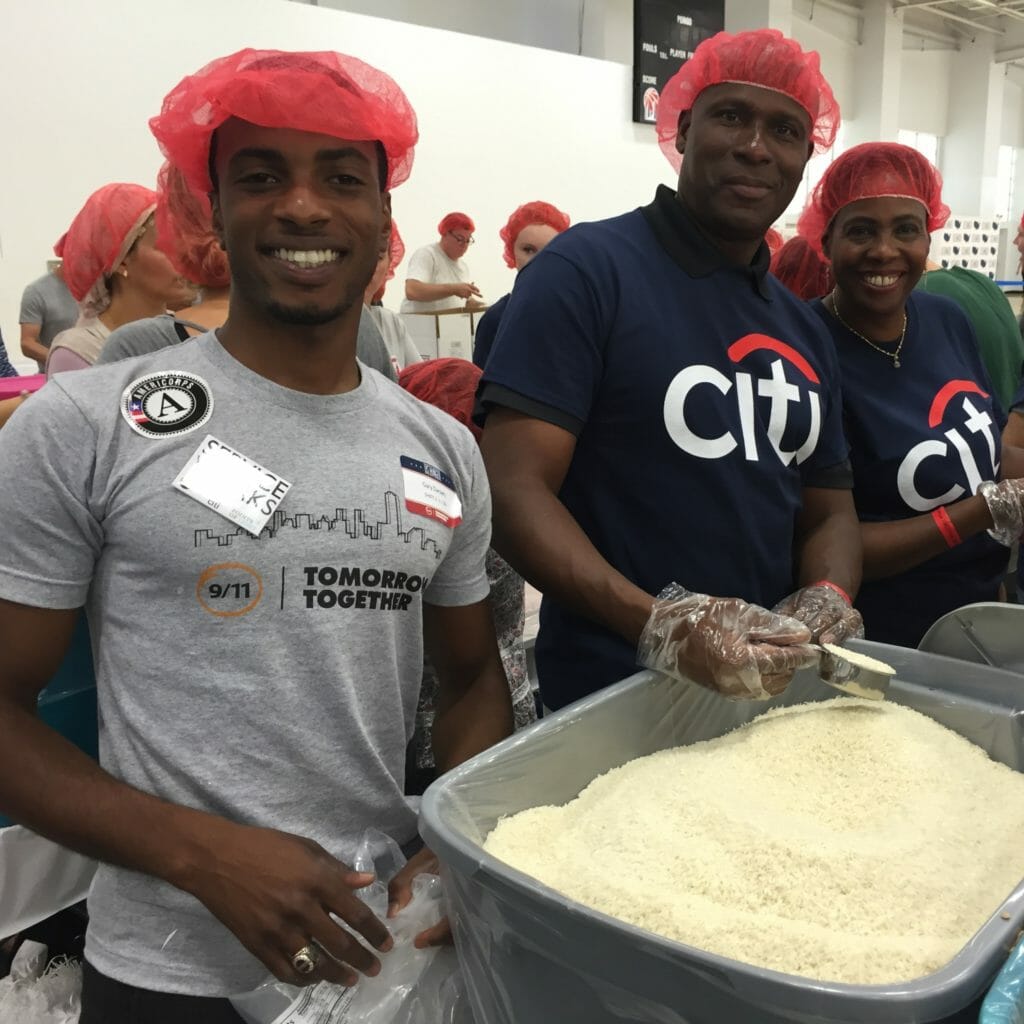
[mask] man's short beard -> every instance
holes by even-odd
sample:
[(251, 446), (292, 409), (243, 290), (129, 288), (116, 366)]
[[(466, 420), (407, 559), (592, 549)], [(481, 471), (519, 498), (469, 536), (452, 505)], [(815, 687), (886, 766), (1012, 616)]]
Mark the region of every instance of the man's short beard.
[(289, 306), (272, 301), (265, 307), (271, 318), (280, 323), (292, 326), (321, 326), (332, 322), (340, 317), (351, 308), (352, 302), (345, 302), (334, 307), (326, 308), (314, 305), (304, 306)]

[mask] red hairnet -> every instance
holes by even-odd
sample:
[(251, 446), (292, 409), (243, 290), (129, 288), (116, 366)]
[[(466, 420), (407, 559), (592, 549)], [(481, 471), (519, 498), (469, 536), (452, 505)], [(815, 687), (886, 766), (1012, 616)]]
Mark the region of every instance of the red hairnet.
[(795, 40), (786, 37), (778, 30), (766, 28), (734, 34), (721, 32), (701, 43), (661, 92), (657, 110), (656, 129), (660, 147), (676, 171), (681, 168), (682, 158), (675, 145), (680, 114), (692, 108), (699, 95), (710, 86), (726, 83), (751, 85), (779, 92), (789, 97), (806, 111), (812, 124), (811, 138), (818, 152), (831, 148), (840, 122), (839, 106), (828, 83), (821, 72), (819, 55), (814, 51), (805, 52)]
[(192, 283), (208, 288), (224, 288), (230, 284), (230, 270), (227, 255), (213, 231), (211, 206), (206, 196), (196, 192), (189, 186), (180, 170), (165, 162), (158, 176), (158, 201), (156, 213), (157, 233), (160, 247), (168, 256), (175, 270)]
[(143, 232), (156, 206), (157, 193), (137, 184), (111, 183), (97, 190), (89, 197), (65, 233), (54, 246), (54, 253), (63, 260), (63, 276), (70, 292), (89, 315), (99, 315), (110, 303), (108, 277), (123, 260)]
[(464, 213), (458, 212), (450, 212), (439, 223), (437, 228), (439, 235), (443, 235), (455, 230), (462, 230), (472, 232), (476, 230), (474, 222), (469, 216)]
[(396, 222), (392, 219), (389, 247), (389, 268), (387, 276), (384, 280), (390, 280), (394, 277), (396, 269), (404, 256), (405, 252), (405, 247)]
[(864, 199), (886, 197), (897, 197), (918, 200), (927, 210), (927, 231), (932, 232), (944, 225), (950, 214), (950, 208), (943, 203), (941, 196), (942, 180), (939, 172), (918, 150), (896, 143), (871, 142), (855, 146), (838, 157), (827, 169), (816, 187), (798, 222), (798, 232), (820, 251), (823, 238), (837, 213), (851, 203)]
[(165, 97), (160, 114), (149, 121), (151, 130), (170, 162), (181, 169), (192, 188), (205, 194), (212, 191), (209, 162), (212, 134), (231, 117), (264, 127), (293, 129), (354, 141), (379, 141), (387, 156), (386, 187), (390, 189), (409, 178), (418, 131), (415, 113), (401, 89), (388, 75), (353, 57), (333, 52), (294, 52), (246, 49), (215, 60), (183, 80)]
[(829, 294), (834, 284), (829, 262), (802, 236), (798, 235), (788, 240), (772, 257), (770, 270), (797, 297), (806, 301)]
[(386, 283), (394, 277), (396, 268), (403, 258), (405, 251), (405, 247), (397, 227), (397, 223), (392, 220), (388, 251), (389, 264), (387, 273), (377, 290), (371, 298), (371, 304), (378, 304), (382, 302), (386, 288)]
[(470, 361), (457, 358), (438, 358), (412, 364), (399, 372), (399, 384), (415, 397), (444, 411), (469, 428), (479, 442), (482, 432), (472, 419), (476, 391), (483, 371)]
[(765, 242), (768, 247), (772, 257), (783, 247), (785, 241), (781, 233), (776, 228), (769, 228), (765, 235)]
[(498, 234), (504, 243), (503, 258), (509, 268), (515, 268), (514, 246), (519, 234), (525, 227), (536, 224), (548, 225), (560, 233), (570, 226), (570, 217), (551, 204), (541, 201), (532, 201), (519, 206), (512, 214)]

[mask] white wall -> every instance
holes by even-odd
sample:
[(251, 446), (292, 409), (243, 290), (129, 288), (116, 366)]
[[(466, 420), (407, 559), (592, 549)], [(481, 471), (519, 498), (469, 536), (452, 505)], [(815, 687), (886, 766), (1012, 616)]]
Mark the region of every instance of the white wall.
[[(0, 39), (0, 136), (3, 147), (0, 196), (0, 330), (17, 355), (17, 310), (22, 287), (42, 272), (52, 246), (91, 189), (114, 179), (152, 183), (161, 158), (145, 124), (173, 83), (206, 61), (243, 46), (339, 50), (356, 54), (394, 75), (419, 112), (422, 138), (412, 179), (394, 193), (394, 210), (409, 250), (435, 238), (435, 224), (445, 211), (461, 207), (476, 217), (478, 242), (468, 254), (478, 283), (489, 300), (509, 290), (513, 275), (503, 265), (497, 231), (518, 203), (540, 197), (563, 207), (577, 220), (609, 216), (647, 201), (658, 181), (672, 183), (672, 172), (655, 145), (652, 128), (630, 122), (631, 0), (585, 0), (582, 48), (617, 63), (557, 51), (579, 48), (578, 0), (527, 0), (511, 4), (490, 0), (320, 0), (409, 17), (449, 18), (452, 27), (483, 29), (484, 23), (555, 49), (543, 49), (280, 0), (93, 0), (88, 4), (38, 0), (8, 6)], [(870, 57), (857, 42), (857, 18), (801, 1), (794, 9), (792, 32), (803, 46), (816, 50), (848, 121), (857, 121), (855, 76), (872, 73)], [(900, 126), (947, 136), (952, 54), (945, 51), (904, 51)], [(1024, 146), (1024, 102), (1019, 81), (1009, 80), (1000, 122), (1003, 141)], [(25, 43), (32, 39), (46, 39), (46, 74), (40, 74), (37, 50)], [(400, 298), (401, 267), (386, 300), (395, 307)]]
[(628, 64), (632, 63), (632, 0), (470, 0), (317, 0), (319, 7), (345, 11), (531, 46)]
[(818, 52), (821, 60), (821, 68), (839, 103), (843, 121), (854, 120), (857, 115), (855, 98), (856, 92), (854, 78), (862, 52), (854, 35), (845, 35), (852, 27), (852, 19), (844, 19), (832, 12), (821, 10), (812, 22), (798, 16), (793, 19), (793, 36), (804, 49)]
[(950, 83), (952, 78), (953, 50), (905, 50), (903, 54), (899, 125), (901, 129), (927, 133), (942, 137), (947, 134)]
[(1024, 147), (1024, 88), (1013, 76), (1008, 76), (1004, 86), (1004, 100), (1001, 135), (1001, 144), (1019, 148)]
[[(21, 5), (0, 34), (0, 136), (4, 143), (0, 196), (0, 326), (13, 354), (17, 354), (17, 312), (22, 287), (41, 272), (55, 242), (90, 190), (114, 179), (152, 184), (161, 159), (146, 124), (176, 81), (211, 58), (245, 46), (350, 51), (392, 74), (408, 94), (419, 115), (421, 138), (412, 179), (394, 192), (393, 207), (408, 249), (436, 239), (436, 224), (444, 212), (460, 207), (476, 218), (478, 240), (467, 257), (485, 297), (494, 300), (510, 288), (513, 274), (503, 265), (498, 231), (514, 207), (524, 201), (543, 198), (567, 210), (575, 221), (609, 216), (649, 201), (657, 182), (672, 182), (672, 171), (655, 144), (653, 130), (630, 121), (631, 68), (627, 66), (276, 0), (178, 0), (173, 4), (134, 0), (93, 0), (88, 4), (39, 0)], [(48, 74), (39, 75), (38, 53), (24, 41), (45, 38)], [(401, 267), (385, 301), (397, 307), (403, 275)]]

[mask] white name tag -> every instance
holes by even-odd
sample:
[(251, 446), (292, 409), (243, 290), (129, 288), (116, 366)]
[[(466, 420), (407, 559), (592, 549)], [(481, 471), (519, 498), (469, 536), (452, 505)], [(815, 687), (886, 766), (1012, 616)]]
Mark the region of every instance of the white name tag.
[(243, 528), (254, 536), (258, 536), (292, 485), (211, 435), (207, 435), (172, 483), (175, 488)]
[(413, 513), (430, 518), (450, 528), (458, 526), (462, 520), (462, 506), (450, 477), (440, 469), (408, 456), (401, 456), (401, 461), (406, 508)]

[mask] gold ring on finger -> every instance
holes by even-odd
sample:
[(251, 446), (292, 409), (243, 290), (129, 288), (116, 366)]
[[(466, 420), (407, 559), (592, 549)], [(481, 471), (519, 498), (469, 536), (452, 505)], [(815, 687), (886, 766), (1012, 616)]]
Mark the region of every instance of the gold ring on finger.
[(320, 957), (320, 952), (316, 945), (311, 943), (304, 946), (290, 958), (292, 965), (296, 972), (302, 975), (307, 976), (311, 974), (316, 970)]

